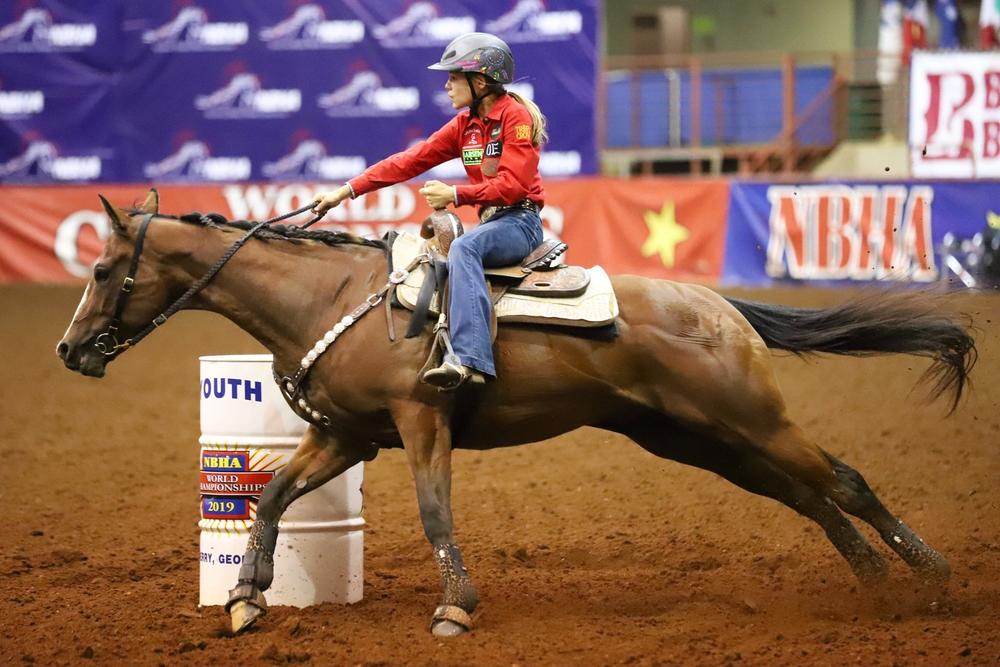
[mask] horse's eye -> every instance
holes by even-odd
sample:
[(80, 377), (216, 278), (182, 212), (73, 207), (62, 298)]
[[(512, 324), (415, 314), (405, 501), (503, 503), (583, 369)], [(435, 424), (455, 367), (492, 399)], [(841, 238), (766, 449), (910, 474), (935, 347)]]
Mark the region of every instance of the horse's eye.
[(98, 265), (94, 267), (94, 277), (97, 282), (101, 282), (105, 281), (110, 276), (110, 270), (107, 266)]

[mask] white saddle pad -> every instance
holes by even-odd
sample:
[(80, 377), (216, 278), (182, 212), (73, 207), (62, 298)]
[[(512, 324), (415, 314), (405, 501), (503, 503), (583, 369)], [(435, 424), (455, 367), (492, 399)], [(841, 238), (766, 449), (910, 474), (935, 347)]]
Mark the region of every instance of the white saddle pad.
[[(499, 322), (553, 323), (566, 326), (597, 327), (611, 324), (620, 312), (610, 278), (601, 266), (587, 269), (591, 279), (588, 288), (582, 295), (567, 298), (539, 297), (506, 293), (495, 306)], [(425, 240), (415, 235), (404, 232), (397, 237), (392, 250), (393, 268), (404, 268), (419, 254), (424, 251)], [(397, 296), (404, 307), (414, 309), (425, 273), (419, 268), (414, 271), (398, 286)], [(436, 314), (440, 311), (438, 297), (435, 293), (431, 303), (431, 311)]]

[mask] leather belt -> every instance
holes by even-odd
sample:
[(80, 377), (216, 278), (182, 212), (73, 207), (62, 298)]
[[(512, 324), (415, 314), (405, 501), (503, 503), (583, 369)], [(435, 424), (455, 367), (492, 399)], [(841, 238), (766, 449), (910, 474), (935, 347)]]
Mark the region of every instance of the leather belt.
[(485, 207), (480, 210), (480, 219), (481, 223), (487, 222), (499, 215), (515, 210), (529, 210), (537, 214), (541, 211), (541, 206), (537, 203), (528, 199), (526, 199), (510, 206), (501, 207), (493, 206)]

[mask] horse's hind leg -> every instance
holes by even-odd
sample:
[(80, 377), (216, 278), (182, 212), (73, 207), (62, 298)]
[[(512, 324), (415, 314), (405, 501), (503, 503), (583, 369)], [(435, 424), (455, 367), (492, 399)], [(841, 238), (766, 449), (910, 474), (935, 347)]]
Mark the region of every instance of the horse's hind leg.
[[(923, 578), (942, 583), (950, 577), (950, 568), (942, 555), (930, 547), (906, 525), (887, 510), (860, 474), (828, 453), (808, 442), (798, 427), (788, 422), (759, 441), (765, 454), (774, 458), (785, 471), (831, 498), (844, 511), (872, 525), (886, 544)], [(817, 466), (811, 465), (796, 472), (794, 452), (820, 452), (825, 459), (830, 474), (817, 474)]]
[(233, 632), (238, 633), (250, 627), (258, 617), (266, 613), (266, 604), (263, 594), (271, 585), (273, 578), (273, 559), (278, 533), (278, 520), (293, 501), (312, 490), (319, 487), (359, 462), (374, 457), (371, 450), (356, 447), (341, 441), (332, 434), (310, 426), (288, 464), (267, 484), (258, 504), (256, 518), (251, 528), (236, 587), (231, 590), (225, 609), (230, 614)]
[(714, 402), (701, 402), (706, 422), (724, 424), (727, 432), (727, 439), (737, 446), (753, 449), (792, 478), (811, 487), (818, 494), (831, 499), (844, 511), (867, 522), (877, 530), (884, 541), (920, 575), (937, 580), (948, 579), (949, 569), (943, 557), (927, 545), (882, 505), (860, 474), (837, 460), (810, 441), (798, 426), (788, 418), (783, 399), (775, 381), (766, 349), (752, 345), (748, 355), (734, 354), (728, 365), (738, 367), (742, 359), (747, 372), (743, 382), (734, 382), (732, 378), (719, 378), (715, 384), (719, 394)]
[(734, 448), (709, 436), (702, 436), (678, 427), (662, 416), (657, 415), (632, 422), (629, 426), (613, 429), (624, 434), (655, 455), (708, 470), (752, 493), (774, 499), (817, 523), (860, 580), (869, 581), (883, 579), (887, 572), (885, 561), (838, 509), (833, 502), (807, 485), (792, 478), (765, 458), (753, 451)]
[(842, 491), (835, 496), (838, 505), (845, 511), (863, 520), (875, 528), (884, 542), (920, 576), (935, 583), (945, 583), (950, 577), (950, 566), (941, 554), (929, 546), (905, 524), (885, 508), (860, 473), (827, 453)]

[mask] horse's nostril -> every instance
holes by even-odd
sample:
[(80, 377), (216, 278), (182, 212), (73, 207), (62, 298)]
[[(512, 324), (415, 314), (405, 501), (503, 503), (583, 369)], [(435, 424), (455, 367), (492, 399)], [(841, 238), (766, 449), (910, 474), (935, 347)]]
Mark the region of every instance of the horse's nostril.
[(69, 345), (65, 342), (60, 342), (57, 347), (57, 354), (61, 359), (65, 360), (69, 350)]

